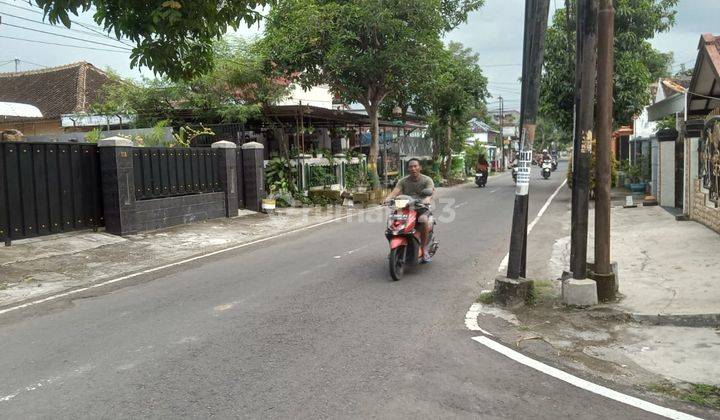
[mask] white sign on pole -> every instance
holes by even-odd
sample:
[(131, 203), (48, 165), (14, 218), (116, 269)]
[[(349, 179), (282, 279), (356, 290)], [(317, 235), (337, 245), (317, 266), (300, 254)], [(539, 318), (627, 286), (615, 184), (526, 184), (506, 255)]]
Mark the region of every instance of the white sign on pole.
[(519, 159), (517, 168), (516, 185), (516, 195), (527, 195), (529, 191), (529, 186), (531, 167), (532, 151), (520, 151), (519, 154)]

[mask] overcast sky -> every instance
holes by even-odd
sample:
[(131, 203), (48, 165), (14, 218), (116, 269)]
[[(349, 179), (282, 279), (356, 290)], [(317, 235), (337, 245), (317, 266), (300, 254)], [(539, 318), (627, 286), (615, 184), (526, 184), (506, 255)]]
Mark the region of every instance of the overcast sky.
[[(142, 72), (137, 69), (130, 69), (127, 51), (119, 50), (128, 47), (116, 41), (95, 34), (85, 27), (73, 25), (74, 31), (39, 24), (43, 16), (25, 1), (17, 0), (0, 0), (0, 15), (2, 19), (0, 26), (0, 71), (13, 71), (15, 63), (7, 61), (17, 58), (21, 60), (20, 70), (36, 69), (40, 66), (54, 66), (79, 61), (87, 61), (101, 68), (110, 67), (124, 76), (139, 77)], [(497, 96), (505, 98), (506, 108), (518, 108), (519, 100), (522, 48), (522, 33), (524, 0), (486, 0), (485, 6), (480, 10), (471, 14), (467, 22), (448, 35), (446, 39), (460, 42), (478, 52), (482, 67), (489, 80), (489, 88), (493, 98), (489, 99), (489, 109), (497, 108)], [(661, 51), (670, 51), (674, 53), (676, 71), (682, 64), (693, 66), (700, 34), (709, 32), (720, 35), (720, 0), (680, 0), (676, 25), (670, 32), (658, 35), (651, 43)], [(82, 16), (74, 20), (91, 28), (96, 28), (89, 16)], [(5, 38), (11, 37), (43, 42), (74, 45), (80, 48), (57, 45), (50, 45)], [(83, 39), (89, 42), (40, 33), (37, 30)], [(258, 27), (241, 30), (241, 34), (251, 35), (259, 32)], [(564, 0), (551, 0), (551, 11), (564, 4)], [(152, 76), (151, 72), (144, 70), (142, 74)], [(7, 25), (14, 25), (33, 30), (17, 28)]]

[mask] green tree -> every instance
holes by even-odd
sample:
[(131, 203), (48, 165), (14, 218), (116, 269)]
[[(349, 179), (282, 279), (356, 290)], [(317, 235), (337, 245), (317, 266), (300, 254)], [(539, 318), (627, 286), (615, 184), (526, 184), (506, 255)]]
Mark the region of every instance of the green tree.
[(269, 0), (191, 0), (151, 0), (130, 2), (122, 0), (33, 0), (43, 10), (50, 23), (71, 27), (70, 14), (77, 15), (82, 12), (92, 11), (94, 21), (107, 32), (128, 40), (134, 44), (131, 56), (131, 66), (146, 66), (158, 74), (165, 75), (174, 80), (191, 79), (212, 69), (214, 54), (213, 43), (221, 38), (229, 28), (237, 29), (243, 24), (252, 25), (261, 18), (259, 7), (269, 4)]
[(427, 74), (432, 61), (432, 53), (438, 51), (441, 35), (466, 19), (467, 13), (480, 7), (484, 0), (281, 0), (272, 9), (267, 18), (264, 41), (265, 50), (269, 52), (269, 68), (279, 75), (296, 78), (304, 88), (320, 84), (328, 84), (333, 93), (346, 103), (358, 102), (363, 105), (371, 121), (370, 172), (377, 181), (378, 134), (379, 130), (378, 117), (381, 106), (388, 96), (399, 90), (412, 87), (406, 83), (413, 76)]
[(436, 72), (432, 76), (432, 86), (431, 107), (435, 119), (432, 121), (445, 131), (444, 135), (439, 135), (443, 140), (438, 151), (444, 154), (443, 174), (447, 179), (450, 174), (451, 155), (453, 150), (461, 151), (469, 132), (468, 122), (476, 110), (483, 105), (488, 94), (487, 89), (487, 82), (478, 63), (478, 55), (473, 53), (471, 49), (463, 47), (461, 43), (451, 42), (444, 50), (439, 59), (440, 64)]
[(137, 124), (143, 126), (151, 125), (161, 120), (170, 119), (177, 123), (177, 109), (193, 110), (193, 118), (206, 121), (233, 122), (243, 123), (268, 111), (271, 106), (289, 94), (287, 81), (268, 78), (264, 72), (265, 55), (256, 43), (242, 38), (228, 38), (216, 42), (213, 47), (214, 52), (213, 67), (209, 72), (189, 80), (172, 81), (168, 78), (146, 79), (138, 83), (112, 76), (116, 83), (108, 84), (101, 95), (101, 99), (93, 108), (94, 112), (112, 115), (119, 114), (133, 114), (137, 116)]
[[(653, 49), (649, 42), (656, 34), (670, 29), (674, 23), (677, 0), (615, 0), (615, 31), (614, 50), (615, 54), (614, 95), (614, 106), (613, 113), (616, 124), (626, 124), (631, 122), (631, 117), (641, 111), (650, 101), (649, 85), (659, 77), (667, 75), (672, 58), (672, 54), (665, 54)], [(545, 52), (544, 73), (541, 83), (540, 109), (542, 114), (551, 120), (555, 125), (571, 131), (573, 122), (573, 103), (575, 52), (575, 0), (566, 0), (566, 8), (558, 9), (554, 16), (552, 25), (547, 31)]]

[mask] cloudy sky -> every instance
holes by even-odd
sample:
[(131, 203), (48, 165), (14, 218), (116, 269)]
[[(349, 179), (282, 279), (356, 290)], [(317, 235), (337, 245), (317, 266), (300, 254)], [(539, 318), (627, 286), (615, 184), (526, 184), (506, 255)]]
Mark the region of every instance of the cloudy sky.
[[(42, 25), (42, 12), (22, 0), (0, 0), (0, 71), (13, 71), (15, 63), (10, 60), (20, 59), (19, 70), (39, 69), (43, 66), (55, 66), (83, 60), (102, 68), (110, 67), (124, 76), (138, 77), (142, 74), (152, 76), (152, 72), (129, 69), (128, 46), (93, 32), (99, 30), (88, 16), (80, 16), (74, 21), (85, 26), (73, 25), (72, 30)], [(489, 109), (497, 108), (497, 97), (502, 96), (505, 100), (506, 108), (518, 108), (520, 86), (518, 82), (521, 73), (522, 35), (524, 0), (486, 0), (485, 7), (470, 15), (467, 24), (461, 26), (448, 35), (447, 39), (461, 42), (479, 54), (482, 67), (489, 80), (491, 95)], [(720, 35), (720, 0), (680, 0), (676, 25), (670, 32), (661, 34), (651, 41), (659, 50), (674, 52), (676, 70), (682, 64), (693, 66), (700, 34), (709, 32)], [(257, 34), (260, 29), (256, 27), (239, 31), (245, 35)], [(551, 11), (564, 4), (564, 0), (551, 0)], [(57, 35), (46, 34), (39, 31), (49, 32)]]

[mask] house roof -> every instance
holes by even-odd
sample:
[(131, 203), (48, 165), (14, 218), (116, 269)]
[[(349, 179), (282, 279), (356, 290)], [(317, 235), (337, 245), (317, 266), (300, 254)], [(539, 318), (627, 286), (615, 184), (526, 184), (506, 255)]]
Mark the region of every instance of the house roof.
[(490, 132), (499, 134), (499, 130), (493, 128), (484, 122), (476, 118), (470, 119), (471, 131), (474, 133)]
[(711, 34), (703, 34), (700, 39), (695, 67), (689, 89), (687, 109), (689, 114), (700, 115), (706, 115), (713, 109), (720, 107), (720, 99), (713, 98), (720, 98), (720, 36), (716, 36)]
[(0, 101), (25, 103), (36, 106), (42, 113), (45, 119), (55, 119), (65, 114), (89, 112), (91, 105), (96, 102), (100, 93), (100, 88), (110, 80), (107, 74), (86, 61), (39, 70), (23, 72), (0, 73)]

